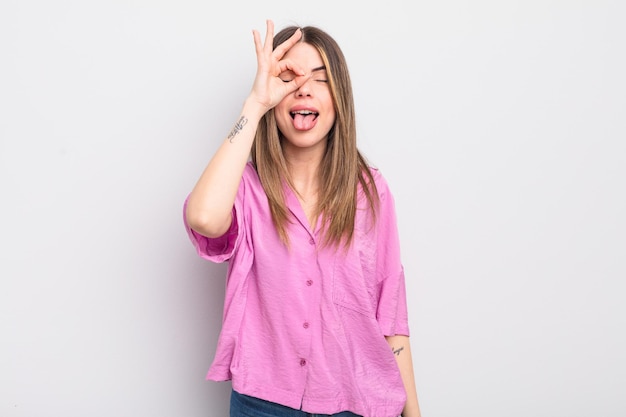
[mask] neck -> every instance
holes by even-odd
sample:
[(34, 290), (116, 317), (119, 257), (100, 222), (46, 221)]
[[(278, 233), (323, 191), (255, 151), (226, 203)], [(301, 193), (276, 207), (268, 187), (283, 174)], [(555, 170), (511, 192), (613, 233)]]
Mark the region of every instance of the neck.
[(319, 182), (318, 171), (319, 163), (306, 163), (290, 161), (288, 164), (290, 177), (293, 184), (296, 189), (295, 191), (303, 198), (306, 198), (316, 193), (318, 188)]
[(295, 191), (303, 198), (309, 197), (316, 194), (319, 186), (319, 177), (318, 173), (323, 153), (319, 149), (315, 150), (301, 150), (298, 152), (285, 152), (286, 159), (290, 177), (293, 184), (296, 189)]
[(288, 160), (288, 164), (289, 174), (297, 197), (308, 221), (310, 227), (314, 230), (317, 220), (318, 212), (317, 205), (318, 201), (319, 179), (318, 173), (319, 171), (319, 160), (317, 162), (298, 159), (296, 160)]

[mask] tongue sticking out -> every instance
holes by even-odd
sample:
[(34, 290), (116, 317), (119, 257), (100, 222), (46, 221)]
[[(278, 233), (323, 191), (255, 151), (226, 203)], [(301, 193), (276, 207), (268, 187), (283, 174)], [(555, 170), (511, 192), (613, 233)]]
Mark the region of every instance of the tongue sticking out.
[(294, 127), (299, 130), (308, 130), (313, 127), (315, 123), (316, 115), (314, 114), (309, 114), (305, 115), (296, 113), (293, 118), (294, 122)]

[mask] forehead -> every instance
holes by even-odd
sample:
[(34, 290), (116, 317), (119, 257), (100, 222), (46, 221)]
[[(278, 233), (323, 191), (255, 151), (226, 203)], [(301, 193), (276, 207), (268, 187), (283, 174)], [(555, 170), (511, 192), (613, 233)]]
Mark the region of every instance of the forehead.
[(320, 67), (324, 65), (321, 55), (315, 47), (309, 44), (302, 42), (297, 43), (286, 53), (284, 58), (288, 58), (304, 68), (305, 69), (312, 69)]

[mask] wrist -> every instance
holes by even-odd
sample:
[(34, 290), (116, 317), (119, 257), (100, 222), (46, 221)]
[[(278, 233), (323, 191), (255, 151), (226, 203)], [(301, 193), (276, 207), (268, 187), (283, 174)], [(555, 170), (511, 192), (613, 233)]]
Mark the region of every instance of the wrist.
[(245, 114), (249, 120), (259, 121), (269, 109), (263, 105), (257, 100), (249, 96), (244, 102), (242, 109), (242, 114)]

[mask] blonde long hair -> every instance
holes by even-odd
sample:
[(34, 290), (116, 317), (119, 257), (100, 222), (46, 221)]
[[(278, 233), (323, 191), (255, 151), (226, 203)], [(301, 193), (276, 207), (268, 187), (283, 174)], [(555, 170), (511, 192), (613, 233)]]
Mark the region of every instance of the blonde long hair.
[[(357, 140), (354, 101), (350, 77), (344, 55), (335, 40), (321, 29), (310, 26), (300, 27), (291, 25), (277, 33), (274, 38), (274, 48), (289, 38), (299, 27), (302, 31), (302, 36), (299, 42), (305, 42), (315, 47), (319, 52), (326, 67), (330, 89), (336, 112), (336, 120), (328, 135), (328, 142), (319, 169), (319, 178), (320, 190), (313, 218), (322, 216), (324, 233), (323, 244), (339, 246), (342, 242), (347, 248), (353, 239), (359, 184), (367, 200), (374, 219), (378, 202), (378, 193), (369, 165), (357, 147)], [(286, 230), (286, 224), (291, 221), (289, 212), (286, 205), (283, 187), (285, 183), (296, 191), (289, 175), (286, 160), (283, 153), (279, 129), (278, 129), (273, 109), (266, 113), (259, 123), (252, 149), (251, 157), (267, 196), (274, 224), (281, 239), (288, 246), (289, 240)]]

